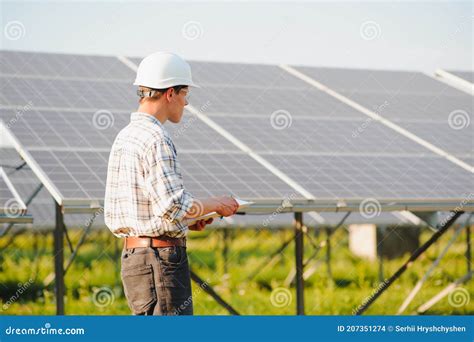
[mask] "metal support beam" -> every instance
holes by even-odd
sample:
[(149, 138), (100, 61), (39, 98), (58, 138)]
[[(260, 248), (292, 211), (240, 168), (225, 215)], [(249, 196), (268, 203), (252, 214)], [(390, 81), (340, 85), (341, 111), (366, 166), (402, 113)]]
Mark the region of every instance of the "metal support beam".
[(386, 227), (384, 226), (378, 226), (376, 227), (377, 253), (378, 263), (379, 268), (378, 270), (379, 282), (383, 282), (384, 278), (385, 280), (384, 273), (384, 262), (383, 258), (384, 246), (384, 240), (386, 236)]
[(207, 293), (219, 304), (224, 308), (232, 315), (240, 315), (233, 307), (222, 299), (214, 290), (207, 281), (205, 281), (202, 279), (195, 273), (191, 270), (190, 271), (190, 275), (192, 280), (197, 283), (202, 290)]
[(294, 226), (295, 253), (296, 284), (296, 307), (297, 315), (304, 315), (304, 290), (303, 267), (304, 241), (303, 222), (303, 217), (302, 213), (295, 213)]
[(271, 254), (268, 256), (266, 258), (247, 278), (246, 281), (250, 281), (255, 278), (255, 276), (259, 273), (265, 268), (271, 266), (269, 265), (274, 265), (274, 264), (279, 256), (280, 257), (282, 252), (286, 249), (293, 239), (293, 237), (284, 242), (280, 247)]
[[(316, 261), (311, 267), (307, 268), (310, 263), (317, 255), (321, 249), (327, 246), (326, 241), (324, 240), (317, 244), (313, 244), (314, 249), (313, 252), (303, 264), (303, 267), (307, 270), (303, 274), (304, 279), (306, 280), (316, 272), (318, 262)], [(341, 220), (332, 230), (330, 235), (332, 236), (344, 223), (351, 213), (352, 212), (347, 212), (345, 216)], [(296, 271), (292, 270), (285, 281), (285, 286), (289, 286), (293, 283)], [(307, 234), (305, 235), (309, 237), (311, 235)]]
[(424, 313), (437, 303), (447, 295), (448, 295), (453, 291), (460, 285), (468, 281), (472, 278), (473, 274), (472, 270), (460, 278), (451, 283), (443, 289), (443, 290), (433, 297), (428, 301), (420, 306), (417, 310), (417, 313), (420, 314)]
[(325, 258), (327, 269), (327, 274), (329, 279), (331, 280), (333, 279), (332, 275), (331, 266), (331, 230), (330, 228), (326, 228), (326, 258)]
[(471, 219), (473, 215), (472, 213), (471, 213), (468, 218), (466, 224), (466, 253), (467, 267), (467, 271), (469, 274), (472, 270), (472, 257), (471, 238)]
[[(75, 248), (71, 247), (71, 254), (68, 259), (64, 268), (64, 277), (72, 264), (78, 253), (79, 249), (83, 244), (85, 242), (86, 238), (90, 232), (93, 223), (94, 223), (96, 217), (94, 214), (90, 219), (83, 232)], [(50, 273), (45, 279), (43, 283), (45, 287), (49, 286), (51, 283), (55, 278), (55, 273)], [(65, 232), (67, 232), (66, 227), (67, 226), (64, 226)], [(70, 242), (70, 247), (71, 245), (72, 247), (72, 242)]]
[[(25, 203), (26, 206), (28, 206), (41, 190), (43, 187), (43, 185), (41, 183), (33, 192)], [(0, 234), (0, 238), (7, 234), (10, 231), (14, 224), (12, 223), (10, 223)]]
[(55, 277), (55, 285), (56, 307), (56, 315), (64, 315), (64, 297), (65, 293), (64, 272), (64, 217), (61, 206), (55, 201), (56, 219), (56, 226), (54, 232), (54, 255)]
[(360, 315), (369, 308), (372, 303), (399, 278), (418, 257), (422, 254), (435, 242), (441, 237), (463, 212), (461, 211), (453, 211), (447, 221), (444, 221), (440, 224), (438, 224), (438, 229), (427, 242), (414, 251), (408, 260), (387, 280), (380, 284), (371, 297), (362, 303), (355, 311), (355, 315)]
[(223, 230), (223, 247), (222, 251), (223, 263), (223, 271), (224, 275), (228, 274), (228, 264), (229, 246), (229, 239), (230, 241), (229, 233), (230, 235), (229, 229), (225, 228)]
[(406, 298), (398, 310), (397, 315), (402, 314), (415, 297), (416, 295), (421, 289), (423, 285), (429, 278), (435, 269), (440, 263), (443, 257), (445, 256), (449, 249), (455, 242), (457, 238), (461, 233), (463, 227), (461, 226), (455, 230), (454, 234), (451, 238), (447, 244), (438, 256), (436, 260), (435, 260), (421, 279), (417, 282), (415, 286)]

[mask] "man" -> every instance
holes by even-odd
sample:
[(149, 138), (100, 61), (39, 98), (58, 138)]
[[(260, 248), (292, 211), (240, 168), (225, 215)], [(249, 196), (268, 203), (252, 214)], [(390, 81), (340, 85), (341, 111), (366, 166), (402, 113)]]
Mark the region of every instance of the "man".
[(188, 103), (186, 97), (193, 83), (189, 64), (175, 54), (158, 52), (146, 57), (139, 65), (134, 85), (138, 85), (139, 107), (137, 111), (131, 114), (131, 121), (117, 136), (111, 150), (108, 167), (105, 201), (105, 222), (114, 235), (125, 238), (121, 262), (121, 274), (126, 298), (134, 315), (192, 315), (193, 311), (191, 286), (186, 247), (186, 238), (188, 230), (202, 231), (207, 224), (212, 223), (212, 219), (205, 221), (201, 220), (188, 227), (185, 219), (194, 218), (214, 211), (223, 216), (234, 215), (238, 208), (236, 201), (229, 196), (196, 200), (184, 187), (176, 150), (169, 134), (162, 125), (168, 120), (174, 123), (180, 122), (184, 108)]

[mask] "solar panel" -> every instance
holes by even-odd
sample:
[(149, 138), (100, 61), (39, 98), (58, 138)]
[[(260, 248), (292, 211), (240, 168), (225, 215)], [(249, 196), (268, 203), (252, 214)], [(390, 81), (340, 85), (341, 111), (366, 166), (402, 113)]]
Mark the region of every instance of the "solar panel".
[[(0, 109), (0, 118), (6, 123), (10, 123), (11, 128), (17, 138), (22, 142), (23, 146), (30, 148), (61, 148), (65, 149), (76, 148), (92, 150), (103, 149), (109, 150), (116, 136), (130, 121), (130, 112), (90, 111), (81, 111), (41, 110), (31, 109), (19, 112), (11, 109)], [(176, 125), (165, 122), (165, 126), (173, 140), (179, 150), (224, 151), (230, 150), (237, 151), (238, 149), (226, 139), (219, 135), (192, 114), (186, 112), (181, 123)]]
[(270, 116), (274, 111), (284, 110), (290, 113), (294, 117), (306, 116), (317, 117), (342, 117), (360, 119), (366, 119), (363, 115), (332, 98), (315, 89), (280, 89), (250, 88), (207, 86), (206, 88), (192, 89), (190, 99), (191, 104), (197, 108), (206, 108), (201, 111), (207, 114), (235, 114), (252, 116), (257, 115), (265, 115)]
[(460, 96), (459, 91), (443, 83), (436, 81), (420, 72), (410, 71), (399, 71), (341, 68), (326, 68), (297, 66), (296, 69), (329, 87), (336, 90), (351, 94), (360, 93), (374, 93), (383, 95), (387, 97), (396, 96), (400, 94), (423, 95), (443, 94), (449, 96)]
[(0, 51), (0, 75), (13, 75), (46, 76), (50, 78), (73, 78), (84, 79), (117, 80), (121, 79), (130, 81), (135, 77), (135, 73), (128, 68), (115, 57), (107, 56), (93, 56), (50, 53), (29, 53), (17, 51)]
[[(35, 175), (28, 165), (24, 165), (24, 162), (19, 155), (18, 152), (11, 148), (0, 148), (0, 164), (6, 166), (8, 171), (8, 176), (23, 202), (26, 203), (34, 193), (41, 183)], [(34, 226), (35, 230), (50, 229), (55, 226), (55, 210), (54, 201), (47, 189), (43, 187), (36, 195), (28, 206), (28, 215), (34, 218)], [(81, 214), (75, 215), (72, 214), (64, 216), (66, 227), (84, 227), (90, 218), (90, 214), (85, 215)], [(103, 215), (94, 215), (97, 216), (94, 223), (94, 227), (104, 227)]]
[(242, 153), (185, 153), (181, 152), (179, 156), (184, 179), (190, 181), (187, 186), (194, 195), (204, 197), (215, 196), (220, 194), (227, 195), (233, 194), (240, 198), (257, 199), (265, 198), (282, 199), (294, 194), (294, 190), (247, 155)]
[(59, 108), (105, 110), (130, 110), (136, 108), (138, 102), (135, 94), (135, 90), (130, 82), (125, 81), (89, 80), (78, 80), (35, 78), (19, 76), (1, 76), (0, 92), (2, 105), (11, 106), (23, 106), (28, 105), (36, 107)]
[(349, 199), (353, 198), (400, 199), (428, 199), (441, 200), (451, 198), (463, 199), (469, 196), (469, 186), (473, 180), (472, 174), (448, 162), (442, 158), (434, 156), (427, 156), (422, 158), (418, 156), (407, 157), (393, 156), (352, 156), (310, 155), (283, 155), (269, 154), (264, 156), (274, 165), (288, 174), (292, 174), (307, 190), (321, 198), (334, 198)]
[[(409, 131), (443, 149), (463, 158), (464, 157), (474, 156), (474, 125), (471, 124), (464, 128), (460, 129), (455, 129), (453, 125), (446, 121), (438, 122), (435, 121), (431, 122), (411, 122), (407, 121), (403, 123), (403, 127), (409, 130)], [(468, 165), (474, 165), (471, 160)]]
[(430, 95), (422, 94), (401, 94), (391, 97), (379, 93), (365, 92), (359, 91), (355, 93), (350, 93), (342, 92), (343, 95), (363, 105), (367, 108), (393, 121), (401, 122), (408, 121), (415, 118), (420, 120), (441, 122), (448, 123), (449, 114), (457, 110), (466, 111), (470, 116), (472, 112), (472, 99), (469, 95), (461, 93), (457, 96)]
[(297, 67), (297, 70), (382, 116), (451, 154), (461, 157), (472, 154), (474, 148), (473, 139), (473, 112), (474, 98), (468, 94), (419, 72), (403, 72), (372, 70), (338, 69), (330, 68)]
[(332, 155), (341, 154), (402, 154), (425, 153), (425, 149), (378, 123), (365, 120), (343, 120), (336, 117), (322, 119), (293, 117), (289, 114), (282, 112), (273, 117), (271, 115), (248, 118), (241, 116), (211, 116), (213, 120), (249, 146), (258, 153), (316, 153)]

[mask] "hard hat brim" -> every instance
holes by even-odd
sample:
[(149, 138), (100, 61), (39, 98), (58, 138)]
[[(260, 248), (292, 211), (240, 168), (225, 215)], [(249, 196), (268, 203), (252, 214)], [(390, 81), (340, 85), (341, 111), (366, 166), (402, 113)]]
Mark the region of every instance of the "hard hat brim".
[(192, 81), (183, 79), (181, 82), (178, 78), (173, 80), (165, 81), (157, 83), (153, 82), (149, 82), (137, 80), (134, 83), (134, 85), (148, 87), (154, 89), (164, 89), (180, 85), (193, 87), (197, 88), (201, 88), (201, 87)]

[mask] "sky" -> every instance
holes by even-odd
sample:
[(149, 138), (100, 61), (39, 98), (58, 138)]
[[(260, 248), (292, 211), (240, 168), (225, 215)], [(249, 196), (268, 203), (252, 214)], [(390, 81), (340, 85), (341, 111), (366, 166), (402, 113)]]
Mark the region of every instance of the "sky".
[(349, 1), (313, 2), (283, 1), (244, 2), (240, 1), (223, 2), (99, 1), (17, 1), (0, 1), (1, 7), (2, 49), (100, 55), (144, 56), (155, 51), (173, 51), (190, 60), (275, 64), (366, 68), (404, 70), (418, 70), (431, 73), (438, 68), (464, 70), (473, 70), (473, 33), (474, 11), (472, 1), (460, 2), (363, 2)]

